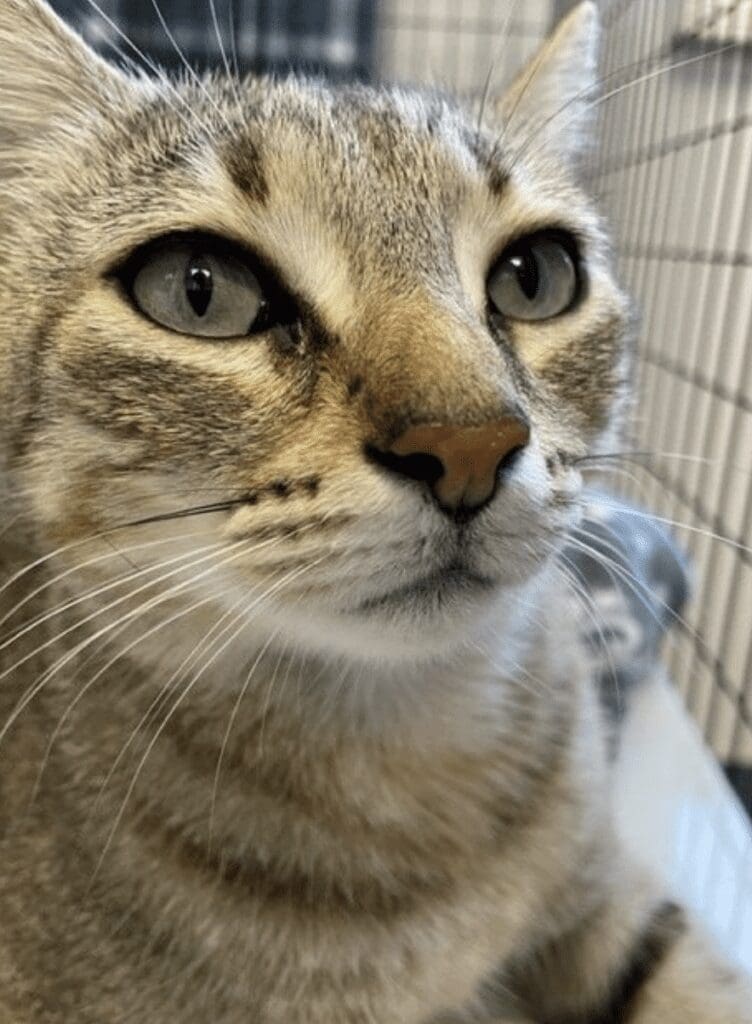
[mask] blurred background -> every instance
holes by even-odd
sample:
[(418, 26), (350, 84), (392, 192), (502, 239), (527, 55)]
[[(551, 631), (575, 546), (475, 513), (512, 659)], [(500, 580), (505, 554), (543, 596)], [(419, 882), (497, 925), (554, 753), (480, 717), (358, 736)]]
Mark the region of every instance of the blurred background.
[[(624, 826), (638, 850), (665, 872), (681, 895), (699, 908), (730, 950), (752, 969), (752, 842), (741, 804), (752, 810), (752, 200), (752, 0), (600, 0), (605, 26), (598, 141), (586, 168), (587, 183), (614, 228), (620, 278), (636, 298), (642, 314), (637, 393), (630, 438), (619, 458), (608, 459), (598, 468), (606, 485), (648, 508), (670, 527), (691, 556), (693, 599), (666, 641), (667, 685), (658, 693), (637, 695), (631, 710), (621, 783)], [(564, 0), (334, 0), (159, 0), (100, 0), (57, 0), (56, 7), (105, 52), (178, 70), (186, 61), (198, 70), (225, 63), (241, 72), (308, 70), (333, 78), (420, 83), (460, 92), (477, 103), (489, 73), (499, 89), (574, 2)]]

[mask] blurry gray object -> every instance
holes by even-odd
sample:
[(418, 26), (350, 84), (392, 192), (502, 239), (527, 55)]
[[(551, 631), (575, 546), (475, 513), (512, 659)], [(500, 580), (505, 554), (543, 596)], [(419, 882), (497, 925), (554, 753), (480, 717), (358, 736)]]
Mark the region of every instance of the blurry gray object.
[(617, 718), (624, 712), (627, 693), (634, 684), (648, 677), (658, 662), (663, 639), (667, 631), (681, 620), (681, 614), (689, 594), (687, 561), (668, 533), (645, 511), (611, 496), (594, 492), (584, 520), (561, 555), (561, 562), (580, 592), (581, 638), (594, 662), (594, 668), (600, 680), (603, 702)]
[(173, 71), (186, 70), (176, 45), (191, 65), (199, 71), (225, 64), (243, 73), (303, 71), (336, 80), (367, 79), (371, 76), (376, 0), (203, 0), (199, 4), (185, 0), (122, 0), (97, 0), (97, 6), (89, 0), (50, 0), (59, 13), (105, 55), (117, 48), (138, 63), (144, 64), (124, 37), (156, 64)]

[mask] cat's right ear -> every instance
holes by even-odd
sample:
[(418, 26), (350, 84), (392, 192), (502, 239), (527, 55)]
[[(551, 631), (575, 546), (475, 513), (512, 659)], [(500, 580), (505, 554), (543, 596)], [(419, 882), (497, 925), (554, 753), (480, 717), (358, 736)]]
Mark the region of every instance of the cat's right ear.
[(600, 29), (598, 6), (593, 0), (582, 0), (559, 24), (553, 33), (515, 79), (497, 106), (497, 116), (507, 135), (517, 137), (526, 148), (533, 139), (539, 140), (538, 150), (552, 153), (567, 162), (576, 162), (591, 144), (594, 118), (594, 92), (596, 88)]
[(107, 99), (117, 99), (128, 81), (123, 74), (100, 57), (56, 15), (44, 0), (0, 0), (0, 177), (5, 162), (17, 163), (20, 153), (30, 145), (39, 146), (58, 127), (62, 127), (74, 117), (102, 108)]

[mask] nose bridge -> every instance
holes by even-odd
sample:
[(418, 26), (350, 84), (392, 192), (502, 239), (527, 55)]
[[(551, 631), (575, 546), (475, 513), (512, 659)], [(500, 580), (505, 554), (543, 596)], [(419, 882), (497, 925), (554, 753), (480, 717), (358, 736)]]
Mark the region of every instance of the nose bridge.
[(410, 426), (424, 424), (477, 427), (495, 420), (517, 404), (517, 398), (502, 356), (486, 329), (436, 302), (422, 296), (397, 309), (391, 308), (386, 316), (375, 316), (371, 321), (361, 358), (366, 360), (362, 379), (368, 382), (369, 412), (373, 427), (381, 443), (391, 443)]
[(413, 302), (401, 315), (392, 308), (388, 319), (373, 318), (369, 343), (364, 346), (367, 426), (366, 455), (383, 470), (428, 487), (439, 506), (451, 516), (473, 515), (488, 503), (530, 439), (530, 426), (520, 406), (504, 356), (486, 330), (436, 303)]

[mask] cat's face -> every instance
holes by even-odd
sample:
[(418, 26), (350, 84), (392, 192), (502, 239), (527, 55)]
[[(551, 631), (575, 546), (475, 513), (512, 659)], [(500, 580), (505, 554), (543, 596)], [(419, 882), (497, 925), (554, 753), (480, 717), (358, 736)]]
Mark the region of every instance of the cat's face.
[[(604, 238), (572, 171), (586, 89), (592, 77), (595, 24), (589, 5), (563, 28), (532, 76), (525, 74), (478, 132), (473, 115), (438, 98), (400, 91), (330, 90), (318, 83), (256, 81), (235, 86), (218, 79), (175, 87), (126, 79), (97, 63), (36, 4), (9, 0), (0, 13), (0, 43), (21, 55), (0, 73), (0, 139), (8, 139), (0, 173), (8, 194), (0, 337), (6, 407), (4, 434), (15, 486), (26, 488), (25, 508), (48, 546), (74, 544), (68, 559), (97, 558), (81, 540), (117, 526), (98, 551), (125, 550), (124, 560), (102, 557), (87, 570), (104, 584), (116, 572), (154, 569), (169, 585), (194, 578), (174, 599), (186, 603), (211, 594), (220, 607), (256, 596), (264, 621), (304, 646), (376, 657), (414, 657), (457, 648), (489, 614), (506, 616), (576, 514), (580, 479), (572, 460), (594, 449), (612, 429), (627, 366), (625, 302), (610, 276)], [(43, 68), (30, 69), (41, 38), (47, 40)]]

